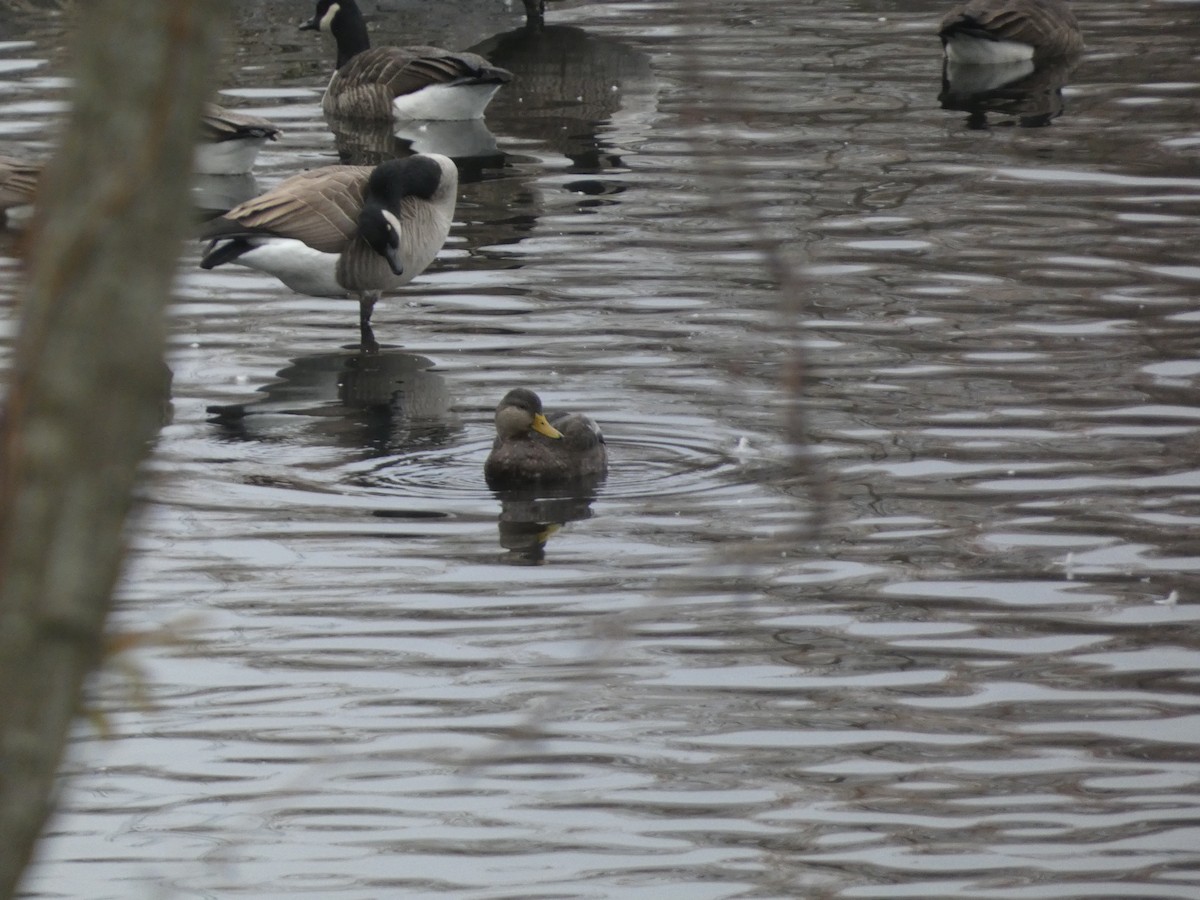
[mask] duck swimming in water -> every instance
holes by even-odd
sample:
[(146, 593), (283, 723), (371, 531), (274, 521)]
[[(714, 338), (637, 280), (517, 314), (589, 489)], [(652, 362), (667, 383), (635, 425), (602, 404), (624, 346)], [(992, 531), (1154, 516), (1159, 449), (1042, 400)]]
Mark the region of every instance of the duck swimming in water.
[(607, 453), (604, 437), (596, 423), (589, 416), (573, 413), (559, 413), (546, 417), (538, 394), (524, 387), (508, 391), (496, 408), (495, 421), (497, 434), (484, 468), (486, 482), (492, 489), (598, 480), (607, 473)]

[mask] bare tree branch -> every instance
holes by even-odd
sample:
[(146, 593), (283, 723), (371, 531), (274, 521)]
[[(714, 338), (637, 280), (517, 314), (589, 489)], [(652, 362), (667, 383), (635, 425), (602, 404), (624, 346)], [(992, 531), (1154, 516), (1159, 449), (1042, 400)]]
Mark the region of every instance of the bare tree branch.
[(122, 556), (124, 527), (132, 502), (136, 472), (159, 426), (168, 376), (163, 360), (165, 303), (190, 209), (188, 187), (192, 149), (228, 9), (228, 0), (95, 0), (78, 8), (72, 111), (62, 146), (42, 177), (38, 210), (30, 232), (29, 278), (0, 436), (0, 681), (6, 692), (0, 710), (0, 897), (10, 898), (52, 806), (55, 774), (83, 680), (95, 662)]

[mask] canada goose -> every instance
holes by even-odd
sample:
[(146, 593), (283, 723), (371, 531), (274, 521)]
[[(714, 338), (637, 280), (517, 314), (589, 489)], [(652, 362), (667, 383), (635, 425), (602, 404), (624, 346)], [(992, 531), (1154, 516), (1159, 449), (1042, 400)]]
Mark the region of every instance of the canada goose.
[(194, 160), (194, 169), (197, 174), (220, 175), (236, 175), (250, 172), (260, 148), (269, 140), (276, 140), (281, 130), (263, 118), (236, 113), (213, 103), (206, 103), (202, 117), (200, 141), (197, 145)]
[(26, 212), (32, 212), (32, 207), (42, 169), (42, 163), (33, 163), (7, 156), (0, 156), (0, 225), (6, 220), (11, 210), (14, 218), (22, 218)]
[(942, 21), (939, 32), (947, 58), (952, 62), (971, 64), (992, 64), (1032, 59), (1040, 60), (1066, 56), (1079, 52), (1084, 45), (1077, 21), (1065, 0), (970, 0), (951, 10)]
[(429, 154), (388, 161), (373, 168), (364, 166), (329, 166), (293, 176), (271, 190), (206, 223), (200, 237), (212, 241), (200, 265), (207, 270), (231, 262), (269, 273), (296, 292), (316, 296), (357, 295), (360, 303), (360, 329), (364, 345), (375, 345), (369, 319), (380, 293), (407, 284), (431, 263), (447, 237), (455, 206), (458, 176), (454, 163), (447, 157)]
[(314, 17), (299, 29), (327, 31), (337, 40), (337, 64), (321, 105), (327, 116), (379, 119), (459, 120), (480, 118), (495, 92), (512, 78), (508, 71), (491, 66), (485, 58), (468, 52), (457, 53), (429, 46), (371, 48), (366, 25), (355, 0), (318, 0)]
[(495, 422), (497, 435), (484, 467), (486, 483), (494, 489), (541, 483), (559, 483), (597, 479), (607, 473), (607, 456), (604, 437), (594, 421), (582, 414), (560, 413), (549, 418), (544, 414), (541, 399), (532, 390), (517, 388), (508, 392), (496, 407)]

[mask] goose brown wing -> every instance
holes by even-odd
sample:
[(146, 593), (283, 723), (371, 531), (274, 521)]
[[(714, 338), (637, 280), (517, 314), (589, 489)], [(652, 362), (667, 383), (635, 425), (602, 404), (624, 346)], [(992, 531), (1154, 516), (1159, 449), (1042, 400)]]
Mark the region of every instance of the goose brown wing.
[(32, 203), (42, 168), (41, 164), (29, 163), (13, 157), (0, 156), (0, 210)]
[(483, 57), (469, 53), (453, 53), (431, 46), (415, 46), (402, 48), (388, 47), (375, 48), (358, 54), (340, 72), (344, 78), (356, 83), (385, 85), (393, 97), (414, 92), (432, 84), (485, 83), (504, 83), (512, 77), (507, 71), (490, 65)]
[(974, 0), (950, 12), (942, 22), (941, 33), (946, 34), (960, 32), (998, 40), (1024, 43), (1034, 46), (1050, 43), (1075, 46), (1072, 36), (1077, 28), (1072, 12), (1063, 3), (1022, 0), (1015, 2), (1000, 2), (996, 0)]
[(357, 219), (362, 207), (364, 189), (372, 167), (346, 166), (331, 166), (292, 176), (267, 193), (243, 203), (208, 225), (201, 237), (210, 238), (240, 235), (267, 234), (296, 239), (322, 252), (340, 253), (357, 232)]

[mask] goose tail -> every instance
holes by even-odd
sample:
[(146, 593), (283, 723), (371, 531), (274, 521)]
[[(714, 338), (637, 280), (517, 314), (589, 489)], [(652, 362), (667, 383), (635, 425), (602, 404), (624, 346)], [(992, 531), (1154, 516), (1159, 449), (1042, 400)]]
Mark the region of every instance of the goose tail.
[(210, 242), (200, 264), (201, 269), (211, 269), (235, 260), (253, 247), (249, 242), (241, 238), (215, 239)]

